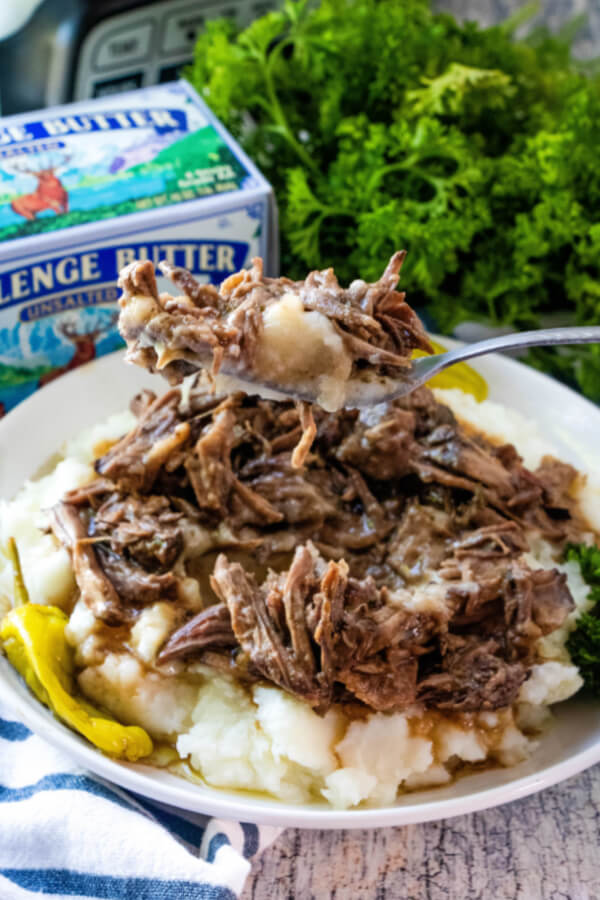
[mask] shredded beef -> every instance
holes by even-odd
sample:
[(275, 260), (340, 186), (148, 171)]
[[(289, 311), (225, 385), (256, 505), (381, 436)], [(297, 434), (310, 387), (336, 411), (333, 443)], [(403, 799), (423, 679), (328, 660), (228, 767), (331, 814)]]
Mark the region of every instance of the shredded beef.
[(332, 269), (311, 272), (304, 281), (264, 277), (261, 258), (254, 259), (252, 267), (229, 276), (218, 288), (200, 284), (185, 270), (161, 262), (160, 269), (184, 295), (177, 297), (158, 294), (153, 266), (149, 261), (133, 262), (122, 271), (119, 282), (122, 292), (119, 328), (128, 345), (128, 359), (153, 371), (160, 371), (174, 384), (194, 369), (210, 367), (214, 374), (227, 362), (228, 371), (252, 376), (256, 358), (256, 350), (263, 328), (262, 315), (266, 308), (287, 295), (298, 296), (304, 310), (319, 312), (333, 323), (356, 367), (369, 366), (379, 375), (404, 369), (409, 363), (412, 349), (419, 348), (431, 352), (432, 348), (420, 321), (396, 287), (405, 253), (396, 252), (378, 282), (371, 284), (356, 279), (347, 290), (341, 287)]
[(197, 654), (207, 647), (214, 648), (233, 648), (238, 645), (231, 624), (231, 619), (228, 607), (222, 603), (209, 607), (198, 614), (174, 632), (161, 650), (157, 660), (159, 664), (168, 663), (191, 652)]
[(509, 663), (498, 654), (499, 647), (494, 640), (483, 642), (471, 636), (467, 639), (455, 638), (444, 655), (441, 671), (428, 676), (419, 684), (418, 697), (426, 706), (442, 710), (469, 712), (492, 710), (508, 706), (515, 700), (521, 686), (527, 677), (527, 668), (521, 662)]
[(98, 537), (106, 535), (113, 549), (120, 554), (126, 551), (140, 565), (151, 571), (165, 572), (174, 565), (183, 548), (183, 535), (180, 524), (183, 517), (181, 512), (171, 509), (168, 499), (162, 496), (150, 495), (144, 498), (114, 493), (105, 500), (95, 513), (92, 534)]
[(295, 468), (301, 468), (310, 450), (317, 432), (316, 424), (315, 424), (311, 405), (305, 402), (298, 403), (298, 411), (300, 420), (301, 436), (299, 441), (294, 448), (291, 458), (291, 465)]
[[(280, 686), (322, 712), (339, 702), (385, 712), (414, 706), (468, 713), (511, 706), (537, 658), (537, 641), (561, 626), (573, 605), (564, 574), (530, 567), (527, 554), (532, 536), (542, 535), (558, 549), (587, 530), (570, 493), (578, 473), (569, 466), (547, 457), (534, 473), (526, 468), (513, 445), (496, 446), (482, 436), (468, 434), (427, 388), (369, 410), (329, 413), (303, 403), (269, 401), (239, 393), (220, 396), (197, 379), (184, 398), (177, 388), (159, 397), (145, 390), (131, 402), (138, 424), (95, 462), (96, 480), (69, 493), (53, 510), (52, 529), (71, 554), (79, 593), (94, 615), (110, 626), (130, 627), (143, 608), (159, 600), (171, 604), (172, 629), (154, 661), (164, 676), (197, 661), (242, 679), (263, 680)], [(310, 273), (303, 282), (264, 277), (261, 259), (216, 287), (199, 283), (188, 271), (163, 263), (160, 268), (182, 295), (159, 294), (153, 264), (137, 261), (123, 270), (120, 327), (128, 345), (129, 359), (176, 382), (203, 366), (250, 374), (259, 357), (266, 308), (291, 293), (307, 312), (323, 314), (343, 342), (354, 375), (368, 368), (377, 375), (399, 374), (415, 348), (431, 349), (420, 322), (396, 288), (404, 253), (397, 253), (375, 284), (358, 280), (342, 289), (331, 269)]]
[(69, 503), (61, 502), (54, 507), (51, 523), (53, 531), (58, 540), (71, 551), (74, 574), (82, 597), (96, 617), (111, 625), (120, 624), (128, 618), (127, 611), (123, 608), (119, 596), (112, 583), (102, 569), (91, 544), (86, 542), (86, 530), (76, 508)]
[[(70, 492), (54, 511), (53, 531), (71, 553), (78, 589), (96, 616), (110, 625), (130, 624), (144, 607), (159, 600), (172, 604), (174, 627), (156, 659), (158, 667), (199, 661), (239, 677), (273, 682), (323, 712), (333, 703), (357, 703), (379, 711), (404, 709), (416, 703), (433, 708), (468, 712), (511, 705), (536, 660), (536, 641), (560, 626), (574, 605), (564, 577), (555, 570), (534, 570), (525, 562), (531, 534), (541, 534), (559, 547), (587, 530), (570, 495), (576, 472), (567, 465), (546, 458), (536, 472), (527, 471), (514, 448), (464, 433), (450, 412), (426, 389), (360, 414), (346, 410), (333, 414), (296, 407), (237, 394), (218, 398), (196, 385), (183, 403), (177, 388), (159, 399), (146, 392), (133, 401), (138, 424), (96, 462), (97, 480)], [(386, 288), (355, 284), (350, 289), (358, 299), (352, 322), (365, 340), (370, 327), (360, 316), (381, 313)], [(227, 287), (232, 306), (253, 293), (255, 274)], [(305, 429), (316, 431), (300, 467), (292, 466), (291, 454)], [(186, 599), (189, 580), (197, 580), (204, 609)], [(346, 321), (331, 297), (331, 311)]]
[[(211, 581), (215, 593), (227, 606), (230, 612), (233, 631), (241, 649), (249, 655), (254, 665), (267, 679), (304, 698), (313, 705), (320, 705), (320, 689), (314, 678), (314, 662), (310, 650), (306, 651), (307, 639), (303, 618), (304, 595), (297, 590), (284, 604), (283, 595), (285, 588), (281, 578), (270, 578), (260, 590), (239, 563), (229, 563), (222, 554), (217, 558)], [(289, 644), (276, 611), (278, 605), (282, 605), (290, 638)], [(272, 607), (276, 615), (269, 614)]]
[(342, 688), (373, 708), (380, 710), (400, 709), (415, 700), (417, 668), (415, 656), (423, 652), (423, 645), (435, 629), (436, 619), (392, 609), (386, 601), (385, 589), (379, 590), (371, 579), (362, 582), (349, 578), (346, 562), (325, 564), (310, 545), (297, 548), (290, 569), (279, 575), (271, 574), (260, 587), (244, 571), (239, 563), (229, 563), (224, 555), (218, 558), (213, 575), (213, 588), (229, 610), (235, 638), (257, 672), (287, 690), (300, 696), (318, 709), (326, 709)]
[(222, 407), (218, 407), (208, 428), (203, 430), (192, 451), (187, 456), (184, 463), (199, 509), (222, 511), (233, 480), (230, 461), (232, 438), (232, 429), (236, 419), (226, 400)]
[(170, 572), (160, 574), (148, 572), (135, 563), (111, 552), (102, 543), (98, 543), (95, 548), (96, 555), (103, 571), (115, 589), (121, 601), (126, 607), (133, 608), (148, 605), (163, 600), (176, 600), (177, 578)]
[(171, 390), (146, 407), (136, 427), (96, 462), (95, 468), (98, 474), (106, 477), (117, 483), (123, 490), (147, 492), (151, 490), (158, 472), (170, 454), (186, 441), (189, 435), (189, 424), (180, 420), (178, 412), (180, 397), (179, 391)]
[[(445, 612), (413, 612), (395, 604), (385, 588), (378, 588), (372, 578), (351, 579), (346, 562), (324, 562), (310, 544), (297, 549), (289, 569), (278, 575), (272, 572), (260, 586), (238, 563), (229, 563), (223, 554), (217, 559), (211, 581), (221, 603), (203, 612), (173, 635), (162, 651), (158, 662), (166, 662), (210, 649), (237, 645), (256, 673), (324, 711), (343, 692), (378, 711), (402, 710), (418, 700), (428, 706), (467, 712), (511, 705), (527, 675), (529, 644), (519, 645), (519, 636), (538, 637), (556, 627), (573, 605), (558, 572), (511, 572), (509, 591), (501, 579), (496, 583), (495, 600), (503, 602), (507, 632), (499, 638), (492, 633), (503, 611), (496, 609), (486, 617), (492, 625), (480, 635), (451, 630), (457, 619)], [(544, 592), (532, 595), (531, 589), (539, 584), (551, 595), (549, 615)]]

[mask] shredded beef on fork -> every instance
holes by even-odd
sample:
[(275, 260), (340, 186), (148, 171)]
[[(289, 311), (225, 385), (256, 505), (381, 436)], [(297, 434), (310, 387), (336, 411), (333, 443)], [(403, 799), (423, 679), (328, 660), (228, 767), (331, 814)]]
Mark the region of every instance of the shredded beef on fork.
[(187, 271), (164, 262), (158, 268), (183, 294), (178, 297), (158, 293), (154, 265), (148, 261), (134, 261), (121, 272), (119, 283), (122, 290), (119, 328), (128, 345), (128, 359), (153, 371), (159, 371), (175, 384), (196, 368), (203, 368), (207, 353), (212, 359), (212, 372), (217, 373), (225, 358), (251, 373), (256, 362), (256, 349), (264, 326), (262, 316), (267, 308), (285, 296), (297, 296), (306, 312), (318, 312), (333, 324), (355, 364), (368, 365), (378, 373), (406, 368), (410, 361), (411, 352), (415, 347), (431, 352), (432, 348), (419, 319), (396, 288), (405, 252), (399, 251), (393, 255), (380, 279), (372, 285), (357, 279), (347, 288), (341, 287), (332, 269), (311, 272), (304, 281), (293, 281), (285, 277), (273, 278), (264, 276), (262, 260), (255, 257), (250, 268), (231, 275), (217, 289), (211, 285), (202, 285)]
[[(401, 372), (410, 362), (413, 349), (433, 350), (420, 321), (396, 287), (405, 253), (401, 251), (394, 254), (380, 279), (372, 285), (357, 279), (346, 289), (340, 286), (332, 269), (312, 272), (302, 281), (264, 277), (262, 259), (252, 260), (252, 267), (231, 275), (218, 288), (201, 284), (186, 270), (162, 261), (158, 269), (183, 293), (177, 297), (159, 293), (153, 264), (147, 260), (130, 263), (121, 273), (119, 283), (121, 288), (119, 328), (128, 346), (127, 359), (152, 371), (159, 371), (174, 385), (195, 370), (209, 369), (214, 376), (223, 368), (231, 374), (254, 381), (274, 380), (273, 387), (282, 387), (278, 377), (289, 387), (287, 376), (309, 395), (312, 389), (302, 385), (304, 376), (286, 370), (290, 365), (285, 353), (280, 363), (284, 371), (274, 375), (272, 359), (267, 365), (261, 357), (266, 329), (264, 316), (269, 307), (293, 296), (308, 315), (319, 314), (341, 341), (346, 378), (355, 370), (366, 370), (378, 376)], [(301, 468), (311, 447), (316, 431), (309, 404), (298, 402), (300, 425), (291, 464)], [(330, 344), (325, 343), (314, 364), (324, 366), (316, 375), (332, 380), (328, 369), (331, 353)], [(320, 397), (324, 389), (321, 383), (315, 387)], [(342, 378), (333, 364), (334, 378)]]

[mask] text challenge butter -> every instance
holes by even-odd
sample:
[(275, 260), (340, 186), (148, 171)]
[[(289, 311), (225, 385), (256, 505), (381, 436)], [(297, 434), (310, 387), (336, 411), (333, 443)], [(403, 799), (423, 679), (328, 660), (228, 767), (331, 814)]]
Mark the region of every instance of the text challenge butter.
[(190, 269), (199, 280), (217, 284), (258, 255), (263, 256), (267, 273), (277, 274), (276, 215), (273, 190), (192, 89), (184, 81), (0, 120), (0, 416), (39, 387), (81, 364), (122, 346), (116, 327), (118, 290), (116, 284), (120, 268), (135, 259), (163, 261)]

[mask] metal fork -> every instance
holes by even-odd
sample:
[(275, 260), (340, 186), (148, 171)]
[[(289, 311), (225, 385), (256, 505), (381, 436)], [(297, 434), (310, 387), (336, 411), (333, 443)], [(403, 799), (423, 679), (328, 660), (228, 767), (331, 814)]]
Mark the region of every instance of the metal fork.
[(369, 380), (352, 379), (348, 385), (344, 406), (349, 407), (366, 407), (408, 394), (448, 367), (460, 362), (493, 352), (521, 349), (537, 346), (554, 346), (570, 344), (600, 343), (600, 327), (566, 327), (562, 328), (543, 329), (499, 336), (459, 347), (444, 353), (419, 358), (414, 360), (398, 379), (380, 378)]

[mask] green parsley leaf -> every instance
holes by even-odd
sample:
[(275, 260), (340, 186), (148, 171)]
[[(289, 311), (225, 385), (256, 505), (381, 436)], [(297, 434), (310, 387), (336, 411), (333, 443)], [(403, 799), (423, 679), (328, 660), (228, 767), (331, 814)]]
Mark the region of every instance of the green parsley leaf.
[(600, 696), (600, 551), (599, 547), (580, 544), (572, 544), (567, 547), (565, 558), (576, 562), (580, 565), (582, 576), (590, 586), (591, 598), (595, 604), (590, 610), (579, 617), (576, 628), (568, 638), (567, 647), (573, 661), (578, 667), (583, 678), (585, 687), (591, 692)]

